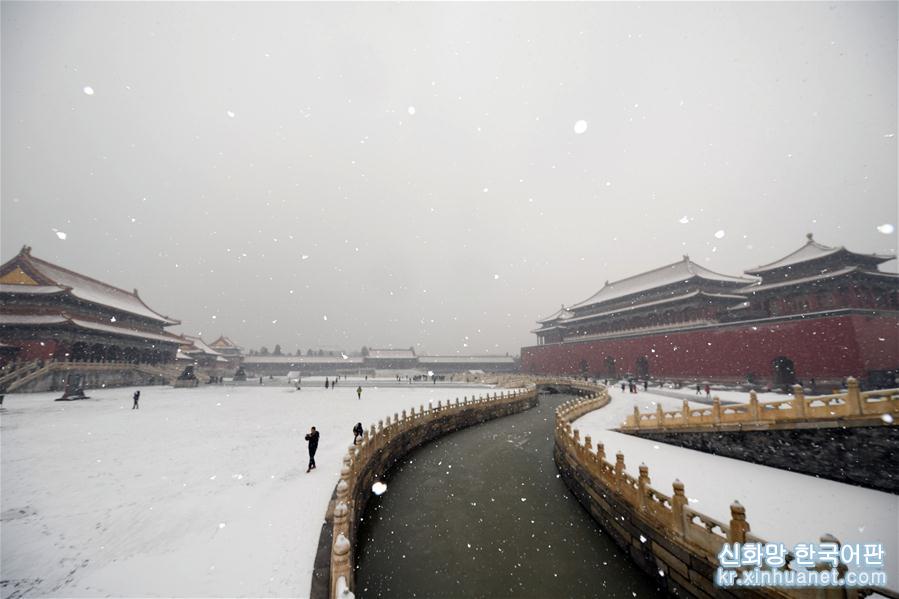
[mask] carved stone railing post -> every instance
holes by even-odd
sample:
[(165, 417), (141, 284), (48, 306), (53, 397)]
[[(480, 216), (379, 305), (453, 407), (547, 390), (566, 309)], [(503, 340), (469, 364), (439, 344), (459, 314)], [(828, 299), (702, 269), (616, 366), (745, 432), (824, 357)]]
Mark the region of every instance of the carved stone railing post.
[(671, 501), (673, 523), (673, 527), (676, 534), (682, 538), (686, 536), (686, 515), (684, 509), (688, 503), (688, 499), (685, 495), (684, 485), (679, 479), (675, 479), (672, 486), (674, 492)]
[(846, 405), (850, 415), (860, 415), (864, 413), (864, 405), (860, 393), (858, 380), (853, 377), (849, 377), (847, 380), (847, 386)]
[(760, 418), (758, 398), (755, 390), (751, 390), (750, 393), (749, 412), (750, 420), (753, 422), (758, 422)]
[(807, 413), (807, 408), (803, 390), (801, 386), (797, 384), (792, 387), (794, 413), (797, 418), (805, 418)]
[(596, 452), (598, 461), (601, 465), (603, 460), (605, 460), (605, 452), (604, 443), (600, 442), (596, 444), (597, 446)]
[(351, 579), (350, 558), (351, 543), (344, 532), (339, 532), (335, 538), (332, 547), (331, 564), (330, 597), (337, 597), (337, 590), (338, 582), (342, 577), (347, 585)]
[(657, 403), (656, 408), (656, 412), (657, 426), (661, 428), (665, 426), (664, 419), (664, 415), (662, 407), (660, 403)]
[(586, 435), (584, 445), (585, 449), (591, 452), (592, 452), (592, 439), (590, 435)]
[(622, 485), (625, 469), (624, 455), (620, 450), (616, 454), (616, 461), (614, 469), (615, 477), (615, 489), (620, 492)]
[(648, 467), (644, 462), (639, 466), (638, 489), (638, 495), (639, 507), (641, 511), (645, 511), (647, 508), (647, 497), (650, 483), (650, 479), (648, 473)]
[(749, 531), (750, 527), (746, 519), (745, 507), (740, 504), (739, 501), (735, 501), (730, 505), (731, 517), (727, 538), (728, 542), (732, 544), (738, 542), (742, 544), (746, 542), (746, 535)]
[(721, 406), (719, 397), (713, 397), (712, 414), (713, 423), (718, 424), (721, 422)]
[(634, 406), (633, 411), (633, 426), (636, 428), (640, 428), (640, 414), (638, 406)]
[(685, 399), (683, 399), (682, 410), (682, 422), (684, 426), (688, 425), (690, 418), (690, 410), (688, 401)]

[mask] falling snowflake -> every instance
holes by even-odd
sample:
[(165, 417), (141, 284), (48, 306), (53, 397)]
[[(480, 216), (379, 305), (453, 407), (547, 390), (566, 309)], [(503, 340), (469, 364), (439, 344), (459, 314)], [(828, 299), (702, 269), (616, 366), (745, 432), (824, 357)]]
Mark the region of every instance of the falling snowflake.
[(228, 117), (233, 119), (236, 116), (234, 112), (230, 110), (229, 109), (226, 113)]
[(584, 120), (578, 120), (574, 125), (574, 132), (577, 134), (582, 134), (586, 131), (588, 127), (588, 123)]
[(893, 224), (886, 223), (876, 227), (877, 231), (883, 234), (891, 234), (896, 230)]
[(494, 274), (494, 280), (498, 280), (500, 278), (499, 274)]
[(372, 485), (372, 492), (376, 495), (381, 496), (387, 489), (387, 485), (382, 482), (378, 481)]
[(83, 93), (89, 96), (95, 95), (94, 94), (94, 89), (90, 86), (85, 86), (83, 89)]
[(60, 240), (66, 240), (67, 236), (67, 234), (57, 229), (53, 229), (57, 236)]
[(723, 230), (717, 230), (714, 235), (717, 239), (721, 239), (725, 237), (725, 231)]
[(409, 106), (407, 109), (408, 114), (411, 115), (415, 115), (416, 113), (416, 108), (413, 106)]
[(882, 421), (888, 424), (892, 424), (894, 420), (893, 416), (889, 414), (883, 414), (881, 417)]
[(323, 315), (323, 320), (327, 321), (328, 319), (327, 315)]
[(309, 257), (309, 255), (305, 255), (305, 254), (301, 256), (302, 261), (303, 260), (307, 260)]
[(688, 224), (689, 222), (689, 217), (685, 216), (681, 217), (678, 222), (682, 224)]
[(222, 522), (218, 524), (218, 528), (221, 529), (225, 528), (226, 527), (226, 523)]

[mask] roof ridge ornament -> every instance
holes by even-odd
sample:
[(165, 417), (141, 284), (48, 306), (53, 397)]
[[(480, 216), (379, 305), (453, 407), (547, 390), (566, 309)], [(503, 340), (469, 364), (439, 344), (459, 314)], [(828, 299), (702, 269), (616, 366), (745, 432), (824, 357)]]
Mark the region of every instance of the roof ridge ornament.
[(683, 254), (682, 257), (684, 262), (688, 262), (690, 261), (689, 256), (688, 254)]
[(809, 241), (810, 242), (814, 241), (813, 237), (813, 233), (809, 232), (811, 233), (807, 233), (806, 236)]

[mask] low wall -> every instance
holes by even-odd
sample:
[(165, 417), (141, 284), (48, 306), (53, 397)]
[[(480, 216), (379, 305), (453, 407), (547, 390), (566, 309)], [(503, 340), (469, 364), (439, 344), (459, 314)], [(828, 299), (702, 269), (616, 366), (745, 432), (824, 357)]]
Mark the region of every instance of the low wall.
[(685, 399), (681, 410), (664, 411), (659, 403), (653, 412), (640, 413), (637, 407), (617, 431), (678, 446), (893, 493), (899, 493), (899, 471), (871, 467), (878, 464), (890, 464), (899, 451), (899, 388), (861, 392), (857, 380), (848, 378), (846, 393), (807, 397), (800, 386), (794, 386), (792, 398), (759, 403), (755, 392), (750, 392), (748, 403), (722, 405), (717, 396), (710, 407), (692, 408)]
[(374, 482), (385, 477), (390, 468), (403, 456), (417, 447), (443, 435), (492, 419), (517, 413), (535, 406), (538, 402), (537, 388), (531, 384), (531, 388), (521, 391), (506, 391), (449, 402), (438, 402), (436, 406), (423, 406), (389, 416), (365, 432), (362, 444), (350, 446), (343, 462), (340, 480), (335, 489), (325, 517), (316, 558), (310, 595), (315, 599), (330, 597), (350, 597), (355, 586), (354, 565), (354, 552), (359, 518), (364, 511)]
[[(715, 574), (718, 566), (717, 555), (724, 543), (766, 542), (750, 533), (745, 510), (737, 501), (731, 504), (731, 521), (726, 524), (691, 509), (682, 482), (674, 480), (672, 496), (668, 496), (651, 487), (648, 468), (641, 464), (637, 478), (627, 473), (623, 453), (616, 453), (614, 465), (606, 460), (604, 446), (600, 444), (593, 450), (591, 437), (586, 436), (582, 445), (578, 429), (572, 429), (571, 422), (590, 411), (603, 407), (610, 401), (607, 392), (601, 390), (587, 400), (566, 403), (557, 410), (554, 438), (554, 459), (563, 480), (587, 511), (655, 582), (670, 595), (698, 597), (766, 597), (836, 599), (863, 596), (872, 590), (894, 598), (895, 593), (884, 589), (780, 589), (768, 588), (731, 590), (715, 586)], [(831, 568), (822, 563), (815, 568)], [(837, 539), (826, 537), (830, 541), (840, 544)]]
[(899, 494), (899, 472), (894, 468), (880, 468), (873, 465), (890, 465), (899, 453), (899, 426), (885, 426), (879, 418), (869, 423), (854, 423), (850, 425), (836, 421), (807, 424), (801, 428), (794, 425), (764, 430), (720, 431), (697, 430), (661, 431), (626, 430), (628, 434), (669, 444), (782, 469), (892, 493)]

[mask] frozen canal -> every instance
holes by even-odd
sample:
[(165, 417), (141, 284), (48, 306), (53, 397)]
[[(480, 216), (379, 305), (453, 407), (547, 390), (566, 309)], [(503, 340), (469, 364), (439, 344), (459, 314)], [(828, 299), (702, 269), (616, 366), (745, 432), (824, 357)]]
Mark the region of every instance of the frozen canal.
[[(486, 390), (424, 386), (365, 388), (361, 400), (357, 400), (354, 381), (343, 382), (334, 390), (324, 390), (321, 381), (305, 381), (301, 392), (285, 386), (216, 386), (193, 389), (143, 387), (139, 411), (131, 410), (133, 388), (90, 391), (90, 401), (52, 402), (59, 393), (7, 395), (0, 421), (2, 437), (2, 596), (93, 596), (307, 596), (310, 588), (313, 559), (326, 506), (338, 476), (340, 461), (352, 438), (351, 428), (358, 420), (367, 425), (405, 408)], [(316, 470), (306, 475), (307, 451), (303, 436), (313, 424), (321, 431)]]
[(559, 477), (552, 458), (554, 408), (573, 396), (541, 395), (538, 406), (522, 413), (495, 420), (448, 435), (409, 454), (388, 476), (386, 494), (371, 499), (361, 531), (357, 581), (357, 597), (571, 597), (657, 597), (654, 582), (642, 573), (589, 516)]

